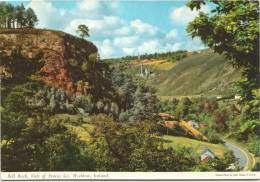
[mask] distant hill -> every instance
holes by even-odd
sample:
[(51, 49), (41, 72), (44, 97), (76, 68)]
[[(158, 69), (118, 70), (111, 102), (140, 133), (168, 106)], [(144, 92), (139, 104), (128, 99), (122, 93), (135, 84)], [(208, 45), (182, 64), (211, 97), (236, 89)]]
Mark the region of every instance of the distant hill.
[(241, 76), (241, 73), (233, 68), (229, 63), (224, 56), (215, 53), (211, 50), (204, 50), (199, 53), (196, 52), (188, 54), (186, 57), (178, 61), (169, 61), (165, 59), (158, 59), (154, 58), (148, 59), (142, 59), (129, 60), (128, 62), (130, 66), (129, 72), (134, 75), (138, 76), (140, 74), (141, 66), (142, 64), (143, 69), (148, 69), (151, 74), (149, 75), (148, 81), (152, 86), (156, 88), (158, 96), (191, 96), (202, 95), (209, 96), (224, 95), (228, 95), (232, 94), (233, 83), (239, 80)]
[(165, 60), (170, 62), (174, 62), (184, 58), (190, 55), (198, 53), (196, 52), (191, 52), (184, 50), (178, 50), (180, 51), (176, 51), (170, 52), (172, 51), (159, 53), (146, 54), (131, 56), (127, 56), (119, 58), (115, 58), (103, 59), (103, 61), (131, 61), (136, 60), (140, 58), (141, 60), (150, 59), (148, 60), (154, 59)]
[(231, 94), (232, 90), (232, 86), (234, 82), (238, 81), (241, 76), (241, 73), (233, 68), (228, 62), (224, 56), (217, 54), (210, 50), (202, 51), (201, 53), (193, 55), (183, 59), (170, 69), (171, 70), (161, 71), (156, 75), (152, 78), (151, 83), (158, 91), (158, 95), (163, 96), (201, 95), (227, 95)]

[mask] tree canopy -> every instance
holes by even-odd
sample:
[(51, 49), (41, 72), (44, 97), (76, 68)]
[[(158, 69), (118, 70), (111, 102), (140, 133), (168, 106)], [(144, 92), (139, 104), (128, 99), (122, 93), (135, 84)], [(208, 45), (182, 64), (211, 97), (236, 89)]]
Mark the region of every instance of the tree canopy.
[(245, 101), (249, 101), (253, 99), (253, 95), (252, 91), (259, 88), (258, 80), (259, 78), (259, 7), (259, 1), (243, 0), (234, 1), (214, 0), (192, 0), (186, 5), (192, 9), (201, 9), (202, 4), (211, 3), (213, 4), (211, 13), (207, 14), (202, 12), (188, 25), (187, 30), (192, 37), (201, 37), (202, 42), (217, 52), (226, 56), (235, 67), (242, 69), (244, 78), (239, 84), (242, 97)]
[(82, 24), (80, 25), (78, 25), (77, 32), (81, 38), (88, 37), (89, 37), (89, 29), (86, 25)]
[(9, 3), (4, 2), (0, 2), (0, 28), (22, 28), (27, 27), (32, 28), (35, 26), (38, 21), (38, 19), (33, 9), (29, 8), (26, 9), (23, 4), (15, 6)]

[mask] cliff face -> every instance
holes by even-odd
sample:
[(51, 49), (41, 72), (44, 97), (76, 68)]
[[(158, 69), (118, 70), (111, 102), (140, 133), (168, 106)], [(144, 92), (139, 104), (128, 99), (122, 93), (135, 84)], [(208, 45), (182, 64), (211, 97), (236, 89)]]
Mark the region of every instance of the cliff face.
[(43, 80), (46, 84), (56, 88), (64, 90), (69, 96), (87, 93), (92, 84), (89, 84), (86, 72), (90, 69), (94, 69), (99, 65), (94, 63), (98, 61), (97, 54), (97, 48), (93, 43), (61, 32), (47, 30), (29, 29), (11, 30), (5, 29), (0, 30), (0, 73), (3, 78), (21, 79), (22, 75), (31, 76), (35, 76), (39, 79)]

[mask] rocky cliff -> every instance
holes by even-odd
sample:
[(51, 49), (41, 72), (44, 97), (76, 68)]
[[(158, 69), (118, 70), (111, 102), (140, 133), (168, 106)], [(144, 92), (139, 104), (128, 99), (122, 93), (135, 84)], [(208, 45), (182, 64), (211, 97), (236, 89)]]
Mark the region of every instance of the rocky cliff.
[(91, 71), (102, 72), (98, 60), (97, 48), (93, 43), (62, 32), (48, 30), (32, 29), (0, 29), (0, 74), (3, 79), (16, 80), (23, 80), (28, 77), (32, 77), (43, 80), (49, 86), (66, 91), (67, 95), (77, 95), (87, 93), (93, 86), (94, 82), (90, 80), (89, 76)]

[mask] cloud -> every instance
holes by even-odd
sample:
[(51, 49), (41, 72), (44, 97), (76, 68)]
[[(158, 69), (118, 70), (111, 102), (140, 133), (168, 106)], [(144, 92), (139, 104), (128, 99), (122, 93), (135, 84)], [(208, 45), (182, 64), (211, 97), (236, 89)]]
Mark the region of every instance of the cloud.
[(66, 15), (66, 10), (60, 9), (55, 8), (52, 4), (51, 2), (44, 0), (39, 1), (35, 0), (31, 0), (27, 7), (31, 7), (37, 14), (39, 21), (40, 19), (38, 27), (43, 28), (47, 27), (50, 28), (62, 29), (63, 28), (63, 24), (65, 24), (67, 20), (65, 17)]
[(104, 1), (96, 0), (82, 0), (84, 1), (79, 1), (77, 5), (78, 9), (80, 13), (83, 13), (83, 15), (87, 15), (88, 17), (95, 18), (99, 18), (105, 15), (109, 16), (110, 15), (117, 11), (119, 4), (119, 2), (115, 0), (112, 0), (108, 2)]
[(155, 35), (158, 31), (158, 28), (157, 27), (150, 24), (144, 22), (138, 19), (135, 20), (130, 23), (130, 24), (133, 29), (134, 27), (134, 30), (138, 33), (143, 33), (151, 35)]
[(192, 10), (186, 6), (181, 6), (183, 7), (175, 8), (173, 9), (170, 14), (170, 17), (173, 22), (181, 24), (186, 24), (194, 19), (199, 13), (200, 12), (209, 13), (209, 7), (207, 6), (202, 6), (200, 10), (200, 11), (195, 10), (195, 9)]
[(110, 58), (114, 56), (115, 54), (115, 50), (110, 39), (106, 39), (102, 41), (94, 41), (94, 42), (97, 46), (99, 48), (99, 52), (101, 56), (102, 54), (102, 58)]
[[(160, 52), (173, 51), (184, 49), (193, 50), (203, 48), (200, 40), (198, 39), (190, 40), (185, 33), (185, 29), (177, 29), (173, 27), (168, 33), (161, 32), (159, 28), (140, 19), (135, 19), (127, 21), (118, 16), (117, 12), (120, 4), (118, 1), (107, 1), (93, 0), (75, 1), (75, 8), (69, 10), (55, 7), (53, 1), (41, 0), (33, 0), (29, 2), (28, 6), (33, 8), (37, 15), (40, 23), (39, 28), (48, 28), (57, 29), (76, 35), (76, 30), (79, 24), (85, 24), (89, 27), (90, 33), (89, 40), (94, 42), (98, 48), (101, 58), (122, 57), (120, 56)], [(183, 23), (188, 21), (199, 12), (191, 12), (188, 8), (184, 7), (172, 9), (171, 16), (174, 21), (184, 26)], [(206, 6), (202, 11), (207, 11)]]
[(165, 50), (168, 51), (176, 51), (182, 49), (184, 47), (184, 43), (182, 42), (178, 42), (171, 44), (172, 43), (167, 43), (165, 46)]
[(126, 47), (121, 50), (123, 50), (123, 54), (124, 53), (127, 55), (133, 55), (137, 53), (135, 51), (137, 50), (134, 48), (128, 48)]
[(161, 49), (161, 45), (160, 41), (155, 39), (156, 40), (149, 40), (144, 42), (139, 46), (138, 47), (138, 52), (143, 53), (141, 54), (145, 53), (150, 54), (148, 53), (153, 53), (157, 52)]
[(173, 39), (177, 38), (178, 34), (178, 31), (176, 29), (172, 29), (171, 31), (166, 34), (166, 38), (169, 39)]
[[(70, 32), (71, 33), (75, 34), (75, 30), (76, 30), (78, 25), (82, 24), (86, 24), (89, 27), (91, 36), (99, 36), (100, 38), (112, 36), (113, 34), (111, 33), (117, 33), (123, 35), (121, 34), (127, 33), (127, 30), (122, 29), (123, 24), (124, 26), (124, 21), (117, 17), (113, 16), (104, 16), (98, 19), (91, 19), (87, 18), (81, 19), (83, 18), (77, 18), (73, 19), (65, 29), (65, 30)], [(113, 32), (116, 31), (118, 32)]]
[(125, 47), (134, 46), (137, 42), (139, 38), (138, 36), (134, 35), (132, 36), (118, 37), (114, 38), (114, 42), (113, 40), (115, 46), (120, 47)]

